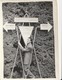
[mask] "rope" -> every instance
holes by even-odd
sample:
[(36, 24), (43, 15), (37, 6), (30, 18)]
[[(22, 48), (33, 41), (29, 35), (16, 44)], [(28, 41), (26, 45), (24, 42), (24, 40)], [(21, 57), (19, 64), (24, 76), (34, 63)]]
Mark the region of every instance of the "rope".
[[(23, 16), (29, 18), (29, 15), (26, 9), (26, 14)], [(22, 25), (23, 27), (24, 25), (24, 21)], [(29, 25), (30, 27), (30, 23), (29, 21)]]
[[(23, 61), (21, 51), (20, 51), (21, 63), (22, 63), (23, 73), (23, 79), (25, 76), (24, 68)], [(19, 38), (18, 28), (16, 26), (17, 33), (18, 41), (20, 41)]]
[(18, 47), (16, 53), (16, 54), (13, 66), (11, 73), (10, 78), (12, 78), (14, 69), (16, 62), (18, 51)]
[(23, 78), (25, 78), (25, 74), (24, 69), (23, 61), (21, 51), (20, 51), (21, 63), (22, 63), (23, 73)]
[[(34, 47), (34, 52), (37, 64), (38, 72), (39, 70), (40, 79), (41, 77), (41, 73), (39, 64), (36, 53), (35, 49)], [(33, 48), (34, 46), (35, 38), (36, 36), (37, 28), (36, 26), (35, 31), (33, 43)]]
[[(18, 47), (16, 53), (16, 54), (13, 66), (11, 73), (10, 78), (12, 78), (14, 69), (16, 62), (18, 52), (19, 46)], [(23, 79), (25, 76), (24, 68), (23, 61), (21, 51), (20, 51), (21, 63), (22, 63), (23, 73)], [(18, 28), (16, 26), (17, 36), (19, 42), (19, 37)]]

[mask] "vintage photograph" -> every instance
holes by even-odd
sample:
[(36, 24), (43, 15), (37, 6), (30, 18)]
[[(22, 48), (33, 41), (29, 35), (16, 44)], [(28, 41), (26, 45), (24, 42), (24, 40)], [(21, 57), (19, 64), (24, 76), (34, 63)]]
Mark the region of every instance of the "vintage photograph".
[(53, 13), (53, 2), (51, 1), (44, 1), (42, 2), (3, 2), (2, 5), (3, 21), (3, 47), (4, 63), (4, 78), (9, 78), (7, 79), (11, 78), (15, 79), (20, 78), (56, 78), (55, 63), (55, 43), (54, 30)]

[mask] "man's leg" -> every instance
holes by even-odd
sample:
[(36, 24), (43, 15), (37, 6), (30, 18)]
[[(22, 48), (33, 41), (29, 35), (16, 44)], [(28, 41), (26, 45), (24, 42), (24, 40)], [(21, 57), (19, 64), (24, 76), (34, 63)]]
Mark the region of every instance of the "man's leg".
[(32, 53), (25, 53), (24, 62), (24, 64), (29, 64), (29, 68), (32, 61)]
[(28, 78), (35, 78), (35, 76), (31, 73), (30, 69), (30, 65), (32, 61), (32, 53), (25, 53), (24, 62), (24, 67), (25, 73)]

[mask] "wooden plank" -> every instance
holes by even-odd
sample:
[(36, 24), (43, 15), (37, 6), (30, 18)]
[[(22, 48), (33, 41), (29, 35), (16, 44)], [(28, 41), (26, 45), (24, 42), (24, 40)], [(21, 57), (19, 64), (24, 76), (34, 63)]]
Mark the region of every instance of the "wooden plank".
[(28, 28), (33, 27), (35, 26), (19, 26), (19, 29), (21, 27), (26, 28), (24, 27)]
[(52, 28), (52, 26), (48, 23), (46, 24), (40, 24), (40, 29), (43, 30), (48, 30), (48, 33)]
[(15, 30), (15, 24), (6, 22), (3, 27), (6, 31), (11, 30)]
[(20, 18), (22, 17), (16, 18), (15, 16), (14, 21), (15, 22), (26, 22), (37, 23), (38, 22), (38, 18)]

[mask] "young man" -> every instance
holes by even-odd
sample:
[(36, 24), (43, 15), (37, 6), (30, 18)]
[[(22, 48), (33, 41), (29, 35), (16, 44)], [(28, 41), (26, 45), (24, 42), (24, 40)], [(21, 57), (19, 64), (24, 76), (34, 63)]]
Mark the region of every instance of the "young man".
[(31, 73), (30, 69), (30, 65), (32, 61), (33, 46), (31, 40), (30, 36), (27, 41), (27, 46), (26, 44), (25, 49), (21, 44), (19, 40), (18, 43), (18, 44), (20, 48), (25, 55), (24, 60), (24, 66), (25, 78), (35, 78), (35, 76)]

